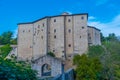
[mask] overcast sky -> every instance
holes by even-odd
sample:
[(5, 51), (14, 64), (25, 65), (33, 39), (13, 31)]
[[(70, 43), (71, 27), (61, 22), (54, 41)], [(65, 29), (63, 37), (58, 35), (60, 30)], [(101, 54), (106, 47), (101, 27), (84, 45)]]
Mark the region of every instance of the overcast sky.
[(88, 13), (89, 15), (88, 21), (88, 25), (97, 27), (97, 28), (101, 29), (101, 32), (106, 36), (110, 33), (115, 33), (117, 36), (120, 35), (120, 0), (0, 0), (0, 34), (6, 31), (13, 31), (15, 35), (17, 32), (17, 27), (18, 29), (17, 23), (24, 22), (30, 22), (36, 20), (45, 16), (59, 15), (60, 14), (63, 12), (69, 12), (73, 14), (82, 13)]

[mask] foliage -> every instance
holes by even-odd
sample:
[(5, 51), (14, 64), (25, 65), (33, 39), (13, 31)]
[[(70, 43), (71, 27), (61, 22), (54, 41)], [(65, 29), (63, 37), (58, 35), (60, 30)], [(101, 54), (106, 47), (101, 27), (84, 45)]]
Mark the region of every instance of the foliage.
[(80, 55), (82, 56), (76, 55), (73, 60), (74, 64), (75, 66), (76, 64), (76, 78), (77, 76), (76, 80), (120, 80), (120, 39), (119, 41), (117, 37), (116, 37), (114, 33), (110, 33), (108, 37), (101, 36), (102, 40), (102, 46), (90, 46), (88, 51), (87, 55)]
[(97, 57), (98, 57), (98, 58), (102, 56), (103, 55), (105, 51), (103, 47), (99, 45), (95, 45), (97, 46), (89, 46), (88, 55), (90, 57), (94, 57), (92, 56)]
[(55, 57), (55, 54), (52, 52), (48, 52), (47, 54), (53, 57)]
[(10, 42), (10, 44), (17, 44), (17, 38), (12, 38)]
[(73, 63), (77, 66), (76, 69), (76, 80), (96, 80), (101, 78), (101, 75), (100, 74), (102, 69), (102, 65), (98, 58), (89, 58), (87, 55), (83, 54), (84, 55), (79, 56), (81, 55), (75, 55), (73, 61)]
[(11, 49), (10, 45), (6, 44), (8, 45), (5, 45), (1, 47), (0, 48), (0, 58), (3, 58), (4, 59), (8, 54), (11, 50), (12, 48)]
[(30, 68), (32, 67), (29, 65), (31, 64), (21, 61), (10, 60), (4, 59), (10, 51), (11, 49), (10, 45), (6, 45), (2, 47), (0, 47), (0, 52), (1, 50), (0, 55), (1, 55), (0, 60), (0, 80), (37, 80), (36, 74), (38, 73)]
[(13, 37), (12, 39), (13, 33), (10, 31), (6, 32), (5, 32), (1, 35), (0, 36), (0, 45), (11, 44), (16, 44), (17, 42), (17, 38), (14, 39)]

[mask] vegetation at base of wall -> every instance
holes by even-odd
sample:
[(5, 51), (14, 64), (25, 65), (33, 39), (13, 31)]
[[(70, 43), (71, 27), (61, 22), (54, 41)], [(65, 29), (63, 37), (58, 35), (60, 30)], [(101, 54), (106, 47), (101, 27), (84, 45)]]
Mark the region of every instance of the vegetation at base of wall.
[(17, 44), (17, 38), (13, 38), (13, 32), (9, 31), (7, 32), (5, 32), (0, 35), (0, 45), (13, 44)]
[[(90, 46), (87, 54), (85, 56), (85, 54), (80, 56), (78, 55), (75, 56), (73, 60), (74, 64), (75, 66), (76, 64), (76, 80), (114, 80), (120, 80), (120, 40), (118, 40), (118, 38), (114, 35), (116, 34), (111, 33), (113, 34), (108, 34), (110, 35), (106, 37), (102, 36), (101, 39), (102, 37), (102, 45), (100, 46), (96, 45), (98, 46)], [(93, 66), (91, 68), (91, 65), (95, 65)], [(99, 77), (97, 74), (99, 73)], [(95, 66), (98, 68), (93, 67)], [(93, 70), (96, 69), (96, 71)], [(97, 65), (96, 63), (97, 60)], [(91, 77), (89, 77), (90, 76), (91, 74)], [(98, 73), (96, 73), (97, 71)], [(88, 77), (90, 78), (88, 79), (88, 78)]]
[(49, 55), (53, 57), (55, 57), (55, 54), (52, 52), (48, 52), (47, 55)]
[(102, 64), (101, 63), (98, 58), (90, 58), (85, 54), (81, 55), (82, 56), (78, 55), (75, 55), (73, 59), (73, 63), (77, 66), (76, 69), (76, 80), (96, 80), (101, 79)]
[(10, 52), (11, 48), (10, 45), (5, 45), (2, 47), (0, 47), (0, 80), (37, 80), (37, 76), (36, 78), (37, 72), (33, 70), (32, 71), (30, 64), (22, 61), (11, 60), (5, 59), (6, 55)]

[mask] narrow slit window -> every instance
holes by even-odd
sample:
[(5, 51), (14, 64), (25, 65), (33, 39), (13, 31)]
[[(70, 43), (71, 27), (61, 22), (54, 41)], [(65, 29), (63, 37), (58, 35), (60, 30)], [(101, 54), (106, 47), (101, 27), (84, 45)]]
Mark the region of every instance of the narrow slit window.
[(56, 22), (56, 19), (54, 19), (54, 22)]
[(81, 19), (83, 20), (84, 18), (82, 15)]
[(56, 39), (56, 35), (54, 35), (54, 39)]
[(54, 33), (56, 33), (56, 29), (54, 29)]
[(71, 22), (70, 18), (69, 20), (68, 18), (68, 22)]

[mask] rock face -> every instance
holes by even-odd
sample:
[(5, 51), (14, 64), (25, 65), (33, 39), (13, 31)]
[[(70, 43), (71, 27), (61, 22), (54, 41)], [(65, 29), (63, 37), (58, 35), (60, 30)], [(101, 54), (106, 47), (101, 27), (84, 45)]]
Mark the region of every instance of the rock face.
[(62, 68), (63, 70), (62, 61), (60, 59), (52, 57), (48, 55), (44, 56), (43, 56), (33, 61), (32, 62), (32, 68), (37, 71), (38, 71), (38, 76), (40, 77), (43, 76), (41, 77), (46, 76), (56, 76), (60, 74), (62, 74)]

